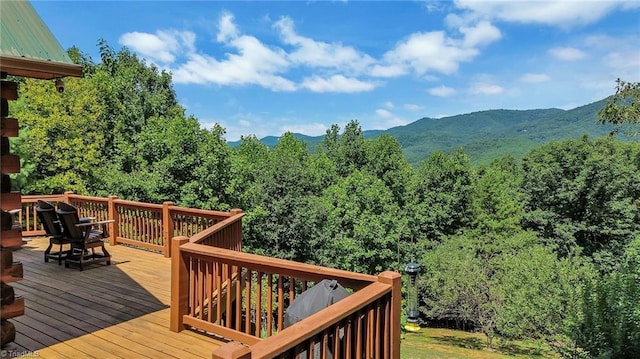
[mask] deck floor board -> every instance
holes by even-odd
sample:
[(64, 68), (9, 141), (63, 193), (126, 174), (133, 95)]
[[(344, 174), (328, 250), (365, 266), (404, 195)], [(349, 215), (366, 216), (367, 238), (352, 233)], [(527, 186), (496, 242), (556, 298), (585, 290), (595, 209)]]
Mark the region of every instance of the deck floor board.
[(224, 342), (187, 330), (177, 334), (169, 330), (170, 280), (170, 260), (157, 253), (123, 246), (106, 246), (112, 257), (112, 265), (96, 264), (88, 265), (83, 272), (74, 267), (66, 268), (55, 261), (43, 262), (43, 252), (49, 242), (45, 237), (30, 238), (21, 249), (14, 251), (14, 261), (22, 261), (24, 269), (24, 279), (10, 284), (15, 288), (16, 294), (25, 297), (25, 315), (10, 319), (16, 327), (16, 340), (3, 348), (7, 357), (20, 356), (46, 358), (210, 358), (213, 351)]

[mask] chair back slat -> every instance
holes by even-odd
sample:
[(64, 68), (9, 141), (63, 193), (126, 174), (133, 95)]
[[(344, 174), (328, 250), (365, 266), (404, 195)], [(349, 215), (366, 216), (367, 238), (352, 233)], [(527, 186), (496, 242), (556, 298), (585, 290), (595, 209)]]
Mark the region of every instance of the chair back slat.
[(62, 229), (59, 222), (55, 211), (55, 207), (51, 203), (44, 201), (38, 199), (36, 210), (38, 217), (44, 228), (45, 232), (47, 236), (58, 237), (62, 236)]
[(80, 223), (77, 208), (61, 201), (58, 205), (58, 209), (56, 212), (61, 223), (63, 231), (67, 237), (75, 241), (80, 241), (84, 240), (84, 233), (76, 224)]

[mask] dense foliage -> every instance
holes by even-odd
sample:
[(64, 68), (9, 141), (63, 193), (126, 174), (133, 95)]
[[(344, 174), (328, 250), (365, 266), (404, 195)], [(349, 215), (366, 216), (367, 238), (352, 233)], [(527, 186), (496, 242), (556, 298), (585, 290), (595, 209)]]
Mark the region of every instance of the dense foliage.
[(74, 48), (70, 52), (71, 57), (85, 66), (84, 79), (68, 79), (65, 93), (57, 93), (51, 83), (26, 79), (20, 86), (21, 98), (12, 115), (21, 119), (21, 136), (12, 143), (24, 162), (18, 183), (24, 194), (72, 191), (103, 196), (114, 194), (127, 199), (158, 203), (171, 200), (180, 205), (216, 209), (242, 208), (245, 212), (243, 245), (250, 252), (374, 274), (386, 270), (402, 270), (404, 262), (413, 261), (421, 263), (420, 306), (426, 324), (442, 324), (448, 321), (485, 333), (490, 346), (494, 337), (543, 339), (568, 353), (608, 357), (637, 356), (640, 339), (639, 277), (640, 229), (640, 142), (620, 142), (614, 137), (568, 139), (536, 147), (521, 160), (510, 157), (499, 158), (487, 165), (475, 166), (465, 151), (435, 152), (415, 168), (409, 164), (398, 141), (387, 134), (368, 140), (356, 120), (341, 129), (335, 124), (313, 151), (291, 133), (284, 134), (274, 147), (268, 147), (252, 136), (244, 137), (236, 148), (225, 143), (223, 127), (205, 129), (179, 105), (168, 73), (148, 65), (127, 50), (115, 51), (100, 41), (101, 62), (97, 64)]

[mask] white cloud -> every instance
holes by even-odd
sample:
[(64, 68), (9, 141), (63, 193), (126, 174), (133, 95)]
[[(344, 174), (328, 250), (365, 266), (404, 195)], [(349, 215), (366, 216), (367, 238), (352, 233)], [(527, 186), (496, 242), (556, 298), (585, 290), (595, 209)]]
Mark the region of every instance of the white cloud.
[(377, 116), (384, 119), (390, 119), (394, 117), (394, 116), (390, 111), (383, 109), (378, 109), (375, 111)]
[(471, 61), (478, 53), (477, 49), (470, 48), (464, 48), (454, 40), (447, 37), (443, 31), (435, 31), (433, 32), (415, 33), (411, 35), (406, 39), (398, 43), (395, 48), (384, 55), (385, 62), (396, 66), (401, 65), (410, 68), (417, 74), (421, 75), (428, 71), (435, 71), (447, 74), (451, 74), (457, 71), (460, 62)]
[(327, 78), (323, 78), (317, 75), (304, 79), (300, 86), (315, 92), (338, 92), (347, 93), (371, 91), (377, 86), (373, 83), (359, 80), (355, 78), (348, 78), (342, 75), (334, 75)]
[(576, 48), (572, 47), (557, 47), (549, 49), (549, 52), (552, 56), (558, 59), (566, 61), (574, 61), (582, 59), (586, 57), (586, 54), (582, 51)]
[(383, 121), (375, 121), (372, 125), (372, 129), (387, 129), (391, 127), (400, 126), (407, 124), (408, 122), (398, 117), (390, 111), (383, 109), (376, 109), (375, 112), (378, 118)]
[(528, 1), (490, 1), (456, 0), (455, 5), (460, 9), (466, 10), (470, 13), (447, 20), (450, 23), (463, 22), (473, 18), (497, 19), (510, 22), (529, 23), (537, 23), (561, 27), (569, 27), (594, 23), (612, 12), (640, 6), (639, 2), (625, 1)]
[(389, 109), (393, 109), (395, 107), (393, 103), (394, 102), (388, 101), (386, 102), (385, 102), (384, 106)]
[(484, 95), (496, 95), (504, 93), (504, 89), (500, 86), (493, 84), (479, 82), (471, 85), (469, 89), (469, 93), (473, 94)]
[(172, 70), (174, 81), (178, 83), (195, 83), (199, 84), (212, 83), (220, 85), (256, 85), (276, 91), (295, 91), (297, 87), (293, 82), (277, 74), (287, 71), (290, 66), (285, 53), (282, 49), (268, 47), (255, 37), (240, 34), (233, 23), (233, 17), (229, 14), (225, 14), (219, 19), (218, 26), (219, 31), (217, 39), (238, 52), (234, 53), (227, 53), (225, 59), (219, 60), (212, 56), (200, 54), (194, 52), (187, 55), (188, 59), (185, 63)]
[(294, 63), (307, 66), (316, 67), (334, 68), (342, 71), (346, 70), (358, 73), (362, 72), (376, 61), (373, 58), (366, 54), (361, 53), (352, 47), (343, 45), (339, 43), (329, 43), (317, 41), (310, 38), (298, 35), (294, 29), (294, 23), (292, 19), (288, 17), (283, 17), (274, 24), (275, 28), (279, 30), (284, 43), (295, 47), (295, 50), (288, 54), (288, 58)]
[(397, 64), (384, 65), (376, 64), (371, 69), (369, 75), (376, 77), (381, 77), (386, 78), (402, 76), (407, 74), (408, 70), (403, 65)]
[(622, 80), (634, 82), (640, 81), (640, 50), (636, 49), (632, 50), (630, 49), (627, 51), (618, 51), (607, 54), (603, 60), (604, 64), (614, 72), (614, 77), (624, 79)]
[(299, 124), (281, 126), (280, 133), (284, 133), (288, 132), (297, 133), (303, 134), (309, 136), (316, 136), (325, 135), (327, 128), (328, 130), (327, 126), (321, 123), (308, 123), (310, 124), (302, 123)]
[(195, 34), (187, 31), (182, 32), (171, 30), (159, 30), (154, 34), (138, 32), (132, 32), (121, 35), (119, 39), (120, 44), (129, 48), (154, 63), (169, 64), (174, 62), (178, 53), (182, 51), (190, 51), (194, 48)]
[(441, 85), (441, 86), (428, 89), (427, 92), (432, 95), (440, 97), (446, 97), (454, 95), (456, 92), (456, 90), (452, 88)]
[(234, 18), (232, 14), (228, 13), (223, 13), (219, 20), (218, 25), (218, 33), (215, 39), (219, 42), (226, 42), (234, 38), (238, 37), (238, 30), (234, 22), (233, 23)]
[(608, 82), (612, 82), (616, 78), (620, 78), (634, 82), (640, 81), (640, 35), (636, 34), (628, 36), (619, 36), (615, 37), (603, 34), (595, 34), (584, 39), (584, 46), (590, 49), (592, 53), (591, 57), (601, 59), (603, 65), (610, 70), (606, 75), (608, 77)]
[(482, 21), (474, 26), (469, 27), (463, 26), (458, 30), (464, 35), (463, 44), (464, 47), (471, 48), (478, 46), (484, 46), (501, 39), (502, 35), (500, 30), (487, 21)]
[(520, 81), (527, 83), (538, 83), (547, 82), (551, 80), (550, 76), (546, 74), (531, 73), (527, 73), (520, 77)]
[(413, 104), (405, 104), (404, 103), (403, 108), (409, 111), (415, 112), (423, 109), (424, 107), (419, 105)]

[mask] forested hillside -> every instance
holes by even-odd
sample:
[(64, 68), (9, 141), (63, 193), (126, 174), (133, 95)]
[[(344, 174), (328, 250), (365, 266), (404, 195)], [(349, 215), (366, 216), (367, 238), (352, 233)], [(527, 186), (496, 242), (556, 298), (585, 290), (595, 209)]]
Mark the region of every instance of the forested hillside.
[[(250, 135), (233, 148), (224, 139), (224, 128), (205, 129), (178, 104), (170, 75), (144, 63), (127, 50), (115, 51), (102, 41), (100, 63), (94, 63), (76, 49), (69, 50), (72, 58), (86, 67), (84, 79), (68, 79), (65, 93), (58, 93), (51, 82), (20, 80), (20, 100), (12, 115), (21, 119), (21, 137), (11, 145), (24, 161), (19, 183), (23, 194), (72, 192), (159, 203), (169, 200), (183, 206), (220, 209), (241, 208), (247, 213), (243, 223), (243, 248), (251, 252), (367, 273), (378, 273), (388, 269), (401, 271), (407, 261), (418, 261), (424, 270), (420, 280), (420, 309), (426, 325), (452, 323), (485, 333), (490, 346), (493, 337), (541, 339), (566, 356), (640, 357), (640, 185), (640, 142), (618, 140), (617, 136), (578, 136), (533, 147), (520, 158), (506, 155), (483, 165), (474, 164), (468, 150), (436, 151), (411, 165), (399, 140), (386, 133), (367, 139), (356, 120), (341, 128), (334, 125), (311, 152), (304, 141), (287, 132), (271, 148)], [(536, 126), (549, 116), (564, 115), (566, 124), (580, 123), (578, 112), (546, 111), (503, 111), (501, 117), (490, 116), (494, 124), (486, 128), (477, 120), (487, 113), (470, 114), (461, 119), (478, 124), (468, 133), (492, 133), (512, 122), (512, 130), (530, 133), (532, 142), (546, 130), (550, 137), (555, 130)], [(415, 125), (434, 123), (446, 130), (446, 121), (425, 119)], [(513, 123), (514, 119), (533, 116), (539, 120)], [(519, 142), (506, 137), (504, 142), (519, 146)]]
[[(611, 133), (614, 129), (613, 125), (598, 124), (598, 114), (607, 100), (602, 100), (570, 110), (552, 109), (522, 110), (489, 110), (441, 118), (423, 118), (407, 125), (383, 130), (364, 131), (364, 138), (374, 138), (383, 134), (392, 136), (399, 142), (409, 163), (417, 167), (424, 159), (434, 152), (439, 151), (451, 152), (460, 147), (466, 151), (474, 164), (488, 164), (494, 159), (507, 155), (520, 159), (533, 148), (552, 141), (579, 137), (585, 134), (594, 137), (602, 136)], [(316, 137), (294, 134), (298, 138), (306, 142), (312, 152), (322, 140), (323, 136)], [(260, 139), (262, 143), (272, 147), (277, 143), (278, 137), (271, 136)], [(241, 142), (237, 141), (229, 144), (235, 147)], [(620, 139), (629, 140), (622, 132)]]

